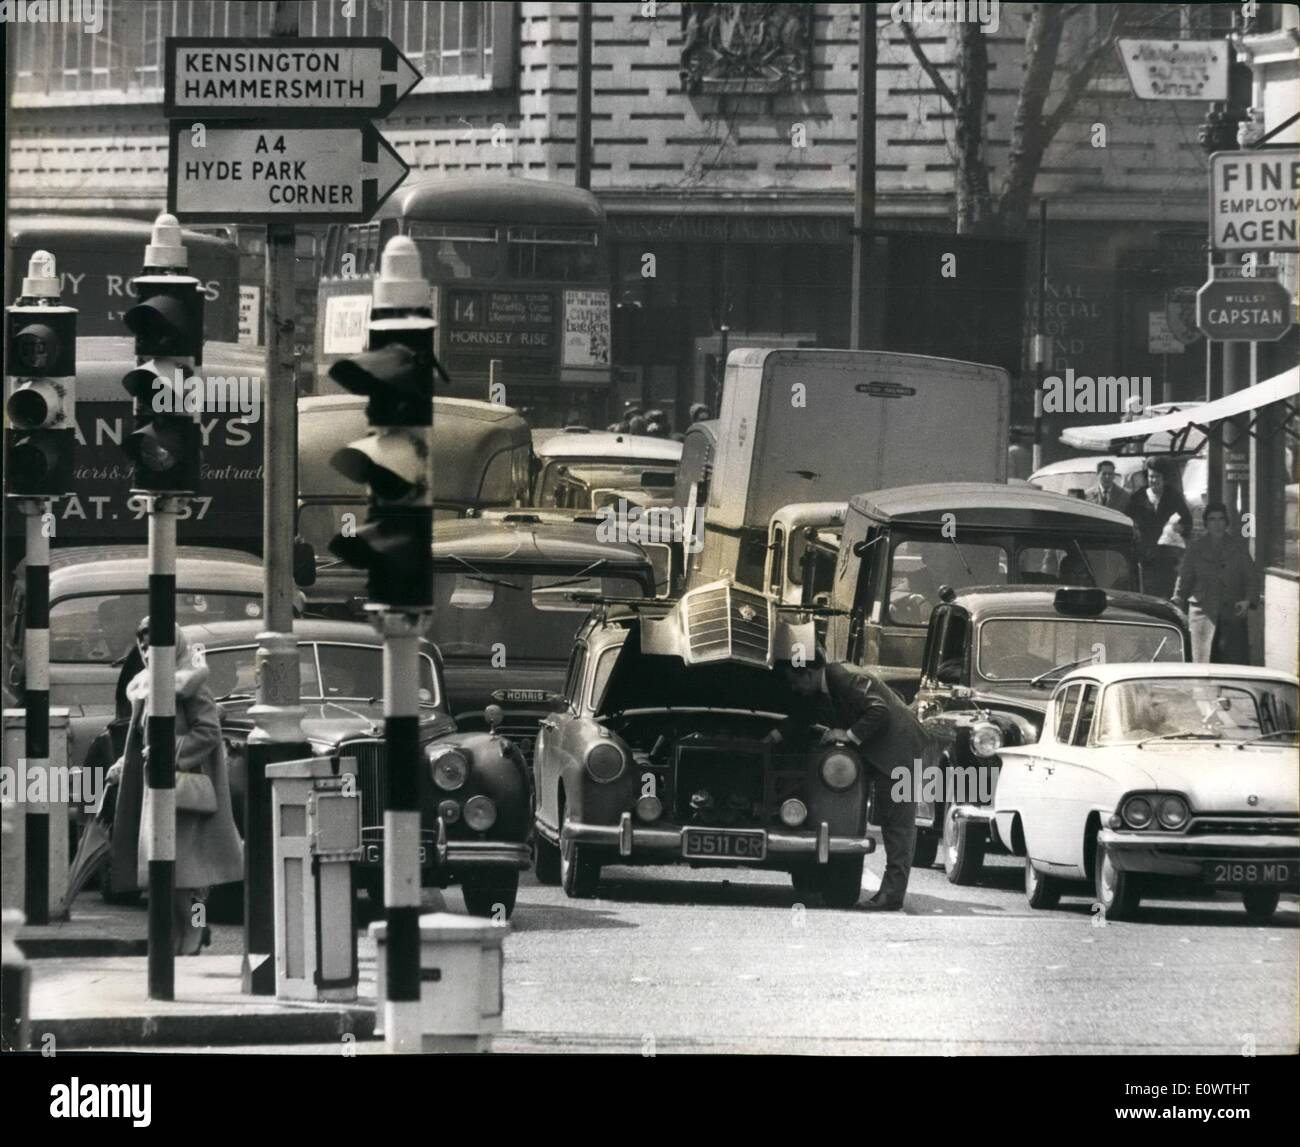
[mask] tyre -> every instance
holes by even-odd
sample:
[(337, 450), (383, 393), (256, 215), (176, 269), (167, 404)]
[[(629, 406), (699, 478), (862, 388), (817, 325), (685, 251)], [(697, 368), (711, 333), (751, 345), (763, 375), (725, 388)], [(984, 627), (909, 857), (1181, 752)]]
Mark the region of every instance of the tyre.
[(1266, 888), (1251, 888), (1243, 891), (1242, 896), (1243, 903), (1248, 917), (1251, 921), (1260, 923), (1267, 922), (1273, 915), (1279, 903), (1280, 894), (1278, 890)]
[(1025, 892), (1030, 907), (1036, 910), (1051, 909), (1058, 905), (1061, 893), (1061, 886), (1058, 880), (1035, 869), (1031, 857), (1025, 857)]
[(927, 868), (933, 865), (937, 857), (940, 843), (940, 836), (932, 830), (926, 829), (918, 831), (914, 847), (913, 862), (913, 868)]
[(467, 910), (470, 915), (491, 919), (510, 918), (516, 903), (519, 880), (519, 872), (514, 869), (488, 872), (463, 879), (461, 889)]
[(957, 885), (975, 885), (982, 875), (987, 841), (986, 829), (955, 817), (955, 808), (951, 806), (945, 811), (943, 841), (943, 863), (948, 882)]
[(559, 848), (547, 840), (539, 833), (535, 832), (535, 874), (540, 884), (557, 887), (561, 882), (561, 858)]
[(827, 907), (845, 909), (855, 907), (861, 897), (864, 857), (831, 857), (820, 876), (821, 898)]
[(822, 886), (815, 872), (808, 868), (799, 868), (790, 873), (793, 887), (796, 897), (807, 906), (814, 905), (820, 903)]
[(565, 840), (563, 829), (568, 823), (567, 813), (562, 822), (560, 853), (560, 884), (569, 898), (586, 899), (593, 897), (599, 884), (601, 864), (593, 859), (590, 848), (572, 840)]
[(1103, 844), (1098, 843), (1094, 862), (1096, 901), (1101, 904), (1105, 917), (1110, 920), (1128, 920), (1133, 918), (1139, 908), (1141, 895), (1137, 875), (1116, 868)]

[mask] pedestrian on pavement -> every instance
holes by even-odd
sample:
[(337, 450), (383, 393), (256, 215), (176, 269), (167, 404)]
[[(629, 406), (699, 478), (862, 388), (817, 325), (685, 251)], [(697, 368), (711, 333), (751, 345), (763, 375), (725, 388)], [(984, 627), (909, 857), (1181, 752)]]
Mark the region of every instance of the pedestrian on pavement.
[(1182, 494), (1175, 484), (1176, 471), (1171, 461), (1165, 458), (1150, 458), (1146, 465), (1147, 486), (1145, 490), (1131, 497), (1128, 512), (1139, 534), (1139, 555), (1143, 576), (1143, 591), (1148, 594), (1169, 598), (1173, 592), (1176, 575), (1192, 529), (1192, 515)]
[[(896, 911), (903, 907), (916, 843), (916, 804), (910, 799), (895, 799), (901, 794), (912, 795), (915, 763), (925, 759), (926, 733), (901, 698), (874, 673), (839, 663), (824, 664), (819, 657), (812, 664), (802, 667), (791, 666), (785, 671), (792, 691), (808, 701), (808, 708), (791, 718), (802, 723), (827, 725), (822, 744), (845, 743), (853, 745), (874, 773), (876, 822), (880, 825), (887, 862), (879, 891), (862, 908), (872, 911)], [(778, 730), (773, 737), (784, 737)]]
[[(173, 899), (173, 932), (179, 954), (196, 954), (207, 941), (207, 930), (194, 919), (193, 906), (205, 900), (210, 887), (243, 879), (242, 843), (233, 816), (230, 788), (217, 707), (207, 686), (208, 668), (201, 660), (191, 660), (184, 634), (178, 628), (175, 641), (175, 761), (177, 776), (176, 802), (175, 893)], [(150, 711), (148, 621), (146, 617), (137, 632), (137, 642), (146, 666), (126, 687), (132, 709), (123, 758), (110, 769), (110, 780), (121, 779), (114, 831), (115, 869), (122, 867), (119, 852), (128, 853), (134, 848), (136, 887), (148, 888), (148, 866), (142, 841), (149, 828), (144, 806), (148, 797), (145, 775), (147, 752), (146, 730)]]
[(1106, 459), (1097, 464), (1097, 483), (1086, 494), (1086, 501), (1122, 512), (1128, 512), (1130, 496), (1116, 480), (1116, 468), (1113, 461)]
[(1250, 659), (1247, 618), (1249, 610), (1258, 604), (1257, 575), (1246, 541), (1230, 532), (1230, 512), (1223, 502), (1207, 504), (1204, 516), (1206, 534), (1189, 543), (1182, 560), (1173, 597), (1174, 603), (1188, 611), (1194, 661), (1219, 663), (1248, 664)]

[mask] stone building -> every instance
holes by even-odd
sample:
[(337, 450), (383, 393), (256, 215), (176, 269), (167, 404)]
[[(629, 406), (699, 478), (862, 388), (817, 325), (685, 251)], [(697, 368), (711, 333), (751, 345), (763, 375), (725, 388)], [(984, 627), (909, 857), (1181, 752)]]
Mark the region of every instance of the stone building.
[[(723, 324), (733, 346), (761, 341), (848, 345), (859, 6), (646, 3), (594, 3), (592, 187), (607, 211), (616, 365), (621, 394), (682, 411), (709, 392)], [(1205, 278), (1206, 173), (1197, 137), (1206, 102), (1139, 102), (1116, 56), (1100, 68), (1046, 154), (1035, 188), (1049, 211), (1045, 318), (1052, 371), (1153, 377), (1155, 398), (1196, 398), (1205, 384), (1205, 343), (1177, 323), (1176, 288), (1196, 288)], [(564, 182), (574, 180), (577, 5), (570, 3), (422, 3), (416, 0), (302, 0), (301, 35), (389, 35), (426, 77), (381, 128), (417, 176), (494, 172)], [(271, 5), (231, 0), (104, 0), (105, 32), (92, 37), (65, 26), (13, 27), (10, 209), (150, 215), (164, 205), (167, 146), (161, 103), (162, 43), (168, 35), (260, 35), (268, 33)], [(952, 230), (955, 168), (952, 113), (919, 65), (887, 3), (878, 5), (877, 221), (880, 228), (935, 236)], [(988, 148), (997, 184), (1006, 161), (1031, 5), (1003, 4), (989, 43)], [(1133, 35), (1223, 37), (1235, 5), (1132, 5)], [(925, 331), (963, 323), (976, 337), (988, 320), (919, 289), (904, 297), (875, 285), (875, 300), (903, 323), (929, 311)], [(1037, 294), (1036, 212), (1016, 261), (1023, 267), (1024, 295), (1012, 309), (1028, 331)], [(922, 23), (915, 30), (939, 74), (953, 81), (953, 26)], [(1069, 24), (1059, 63), (1072, 64), (1108, 5), (1083, 5)], [(1035, 377), (1018, 369), (1015, 418), (1027, 420)], [(318, 271), (306, 239), (304, 297)], [(242, 239), (253, 257), (259, 240), (254, 227)], [(1010, 316), (998, 324), (1018, 342)], [(1060, 420), (1097, 421), (1094, 412)]]

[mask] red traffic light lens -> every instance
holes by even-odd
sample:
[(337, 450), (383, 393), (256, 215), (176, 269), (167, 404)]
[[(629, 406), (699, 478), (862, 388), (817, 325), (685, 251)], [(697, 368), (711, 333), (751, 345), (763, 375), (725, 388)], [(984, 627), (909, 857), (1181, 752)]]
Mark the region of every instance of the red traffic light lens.
[(14, 336), (12, 346), (13, 355), (18, 365), (30, 371), (43, 373), (51, 369), (59, 359), (60, 347), (58, 337), (52, 328), (43, 324), (33, 324), (18, 331)]

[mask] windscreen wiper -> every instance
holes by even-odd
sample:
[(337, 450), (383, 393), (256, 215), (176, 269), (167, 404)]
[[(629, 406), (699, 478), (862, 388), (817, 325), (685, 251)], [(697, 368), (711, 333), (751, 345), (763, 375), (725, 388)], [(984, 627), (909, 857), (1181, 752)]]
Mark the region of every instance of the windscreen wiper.
[(1030, 680), (1030, 686), (1035, 687), (1048, 678), (1095, 660), (1095, 654), (1090, 654), (1084, 657), (1054, 667)]
[(451, 553), (450, 559), (459, 563), (472, 572), (466, 576), (470, 579), (492, 585), (519, 591), (523, 589), (521, 585), (483, 573), (469, 562), (458, 556)]

